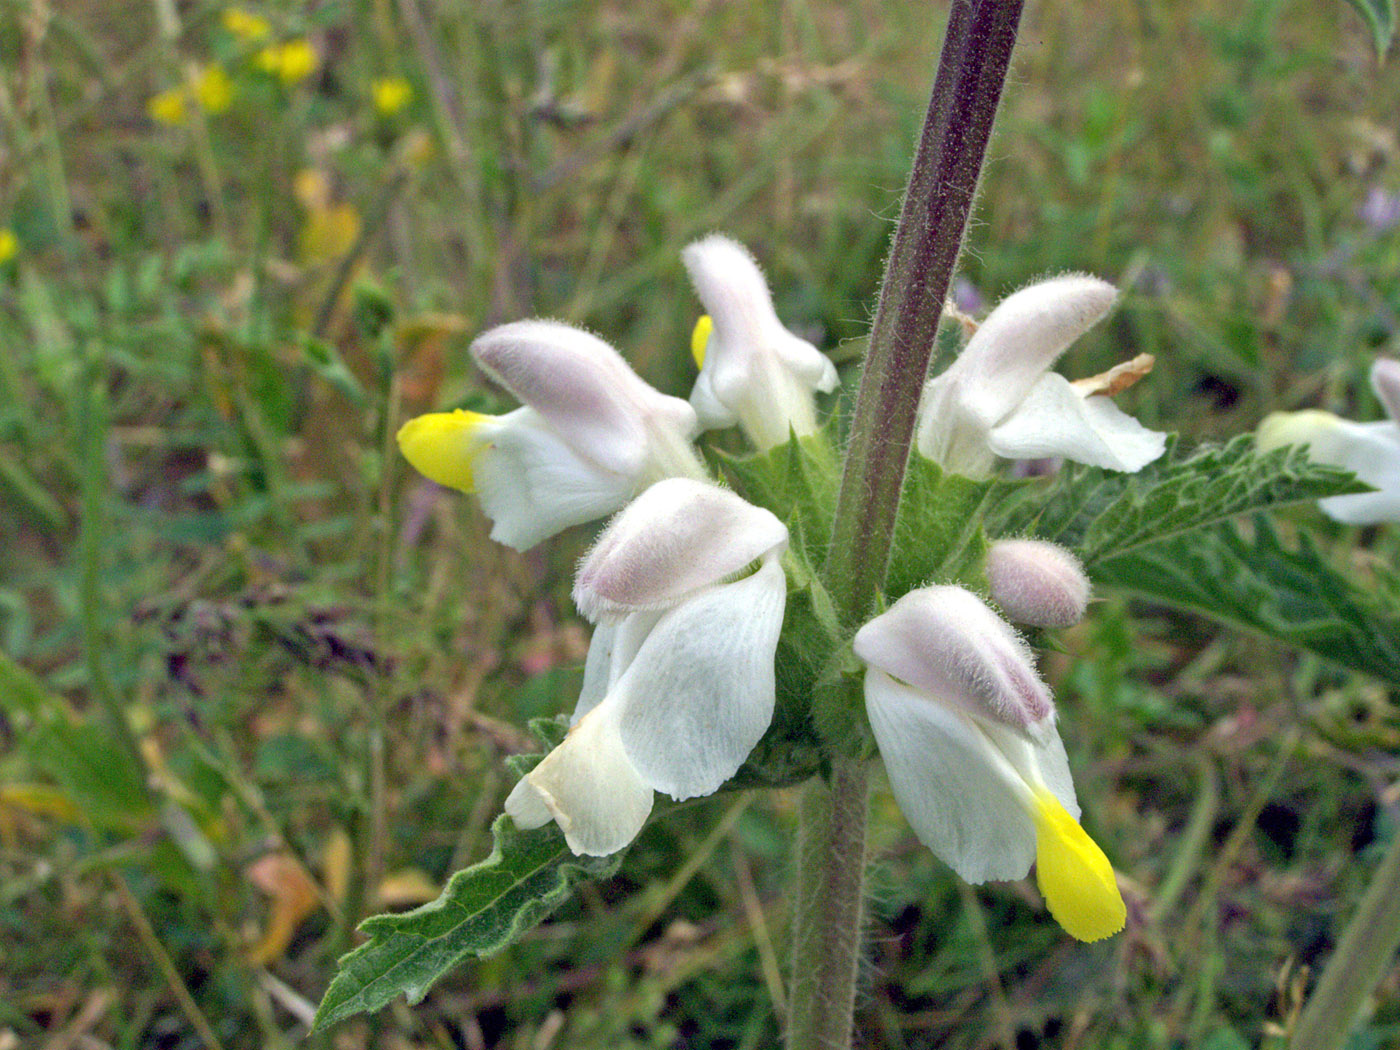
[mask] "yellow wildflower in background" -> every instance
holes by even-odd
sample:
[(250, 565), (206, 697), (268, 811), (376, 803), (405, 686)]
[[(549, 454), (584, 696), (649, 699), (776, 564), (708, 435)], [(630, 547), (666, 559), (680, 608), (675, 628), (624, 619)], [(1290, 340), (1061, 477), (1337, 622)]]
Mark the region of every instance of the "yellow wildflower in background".
[(371, 95), (374, 107), (382, 115), (391, 116), (399, 112), (407, 106), (413, 97), (412, 87), (404, 77), (385, 77), (375, 79), (371, 85)]
[(225, 9), (222, 15), (222, 24), (227, 31), (245, 43), (255, 43), (267, 38), (271, 32), (271, 28), (267, 20), (260, 16), (251, 14), (242, 8), (231, 7)]
[(170, 126), (182, 126), (188, 118), (187, 103), (187, 90), (183, 87), (169, 89), (153, 96), (148, 100), (146, 108), (149, 116), (157, 122)]
[(218, 65), (213, 65), (197, 73), (193, 83), (193, 92), (201, 107), (210, 114), (218, 114), (228, 109), (233, 99), (233, 84), (224, 69)]
[(307, 39), (296, 39), (279, 45), (266, 47), (257, 54), (256, 63), (259, 69), (278, 77), (285, 87), (295, 86), (313, 73), (319, 64), (319, 57)]
[(18, 254), (19, 248), (18, 238), (9, 227), (0, 227), (0, 266), (8, 262)]

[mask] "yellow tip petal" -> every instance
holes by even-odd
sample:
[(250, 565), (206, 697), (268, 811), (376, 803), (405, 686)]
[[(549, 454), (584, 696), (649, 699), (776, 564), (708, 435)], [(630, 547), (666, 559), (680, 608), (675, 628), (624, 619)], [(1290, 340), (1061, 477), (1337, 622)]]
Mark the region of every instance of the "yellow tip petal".
[(1045, 791), (1037, 791), (1033, 813), (1037, 835), (1037, 881), (1052, 915), (1067, 932), (1080, 941), (1098, 941), (1119, 932), (1125, 925), (1126, 907), (1119, 891), (1111, 864), (1097, 845), (1054, 797)]
[(703, 368), (708, 342), (713, 330), (713, 321), (709, 315), (701, 315), (694, 326), (691, 338), (691, 352), (698, 368)]
[(456, 410), (451, 412), (426, 414), (413, 419), (403, 425), (396, 436), (401, 452), (414, 468), (435, 482), (468, 493), (474, 492), (473, 464), (478, 455), (489, 446), (489, 440), (481, 434), (482, 425), (496, 417), (464, 410)]

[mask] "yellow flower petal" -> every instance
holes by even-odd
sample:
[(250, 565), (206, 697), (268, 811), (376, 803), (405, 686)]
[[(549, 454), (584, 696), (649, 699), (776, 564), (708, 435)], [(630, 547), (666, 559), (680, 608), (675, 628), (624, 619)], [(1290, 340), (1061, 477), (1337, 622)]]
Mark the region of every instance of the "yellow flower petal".
[(19, 248), (18, 238), (10, 228), (0, 227), (0, 266), (12, 259), (18, 254)]
[(148, 99), (146, 108), (149, 116), (158, 122), (170, 126), (181, 126), (187, 121), (187, 93), (184, 87), (168, 89)]
[(226, 30), (245, 43), (251, 43), (263, 40), (271, 33), (270, 25), (266, 19), (248, 12), (241, 8), (231, 7), (225, 9), (222, 14), (222, 24)]
[(691, 352), (698, 368), (703, 368), (708, 342), (714, 327), (712, 319), (709, 315), (700, 315), (694, 327), (691, 338)]
[(286, 42), (280, 49), (280, 56), (277, 73), (283, 84), (289, 87), (296, 85), (313, 73), (318, 66), (319, 58), (310, 43), (305, 38)]
[(1037, 881), (1052, 915), (1067, 932), (1080, 941), (1098, 941), (1119, 932), (1126, 922), (1126, 907), (1118, 889), (1112, 866), (1100, 849), (1054, 796), (1042, 790), (1036, 793), (1033, 815), (1037, 838)]
[(412, 87), (406, 79), (401, 77), (387, 77), (374, 80), (371, 85), (371, 95), (374, 108), (383, 115), (392, 116), (405, 108), (412, 99)]
[(397, 439), (401, 452), (415, 469), (437, 483), (468, 493), (474, 492), (473, 462), (489, 445), (489, 440), (481, 434), (482, 426), (496, 417), (464, 410), (456, 410), (451, 412), (427, 414), (408, 421), (398, 432)]
[(211, 114), (218, 114), (228, 109), (233, 99), (233, 84), (222, 66), (215, 65), (202, 70), (196, 77), (193, 84), (194, 96), (205, 111)]

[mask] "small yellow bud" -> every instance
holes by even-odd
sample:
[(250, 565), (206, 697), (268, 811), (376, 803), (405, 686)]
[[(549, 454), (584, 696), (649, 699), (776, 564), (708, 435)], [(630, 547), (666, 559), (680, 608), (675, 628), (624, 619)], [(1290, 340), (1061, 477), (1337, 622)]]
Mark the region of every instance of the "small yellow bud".
[(371, 95), (374, 108), (382, 115), (391, 116), (403, 110), (412, 100), (413, 92), (410, 84), (404, 77), (386, 77), (375, 79), (371, 85)]
[(7, 227), (0, 227), (0, 265), (7, 263), (17, 255), (19, 250), (18, 238), (12, 230)]

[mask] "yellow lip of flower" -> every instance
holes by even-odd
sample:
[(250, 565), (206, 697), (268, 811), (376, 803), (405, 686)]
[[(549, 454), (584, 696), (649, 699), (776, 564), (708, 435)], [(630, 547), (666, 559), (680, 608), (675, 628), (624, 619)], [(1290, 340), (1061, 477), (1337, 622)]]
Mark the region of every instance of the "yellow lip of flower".
[(707, 314), (699, 316), (692, 332), (691, 341), (691, 353), (698, 369), (703, 369), (708, 343), (714, 327), (712, 318)]
[(403, 455), (416, 470), (437, 483), (468, 493), (474, 492), (473, 464), (477, 457), (490, 446), (490, 439), (481, 432), (484, 425), (494, 421), (495, 416), (458, 409), (451, 412), (426, 414), (408, 421), (398, 430), (397, 441)]
[(267, 38), (272, 30), (266, 18), (251, 14), (242, 8), (231, 7), (225, 9), (222, 14), (222, 24), (226, 30), (245, 43), (254, 43)]
[(19, 248), (18, 238), (10, 228), (0, 227), (0, 266), (8, 262), (18, 254)]
[(183, 87), (169, 89), (152, 96), (147, 102), (146, 108), (149, 116), (158, 122), (172, 127), (184, 125), (188, 117), (188, 91)]
[(1036, 829), (1036, 871), (1037, 881), (1051, 914), (1066, 931), (1081, 941), (1099, 941), (1118, 932), (1126, 925), (1126, 907), (1119, 891), (1112, 867), (1103, 852), (1053, 795), (1043, 789), (1035, 790), (1032, 813)]
[(412, 87), (404, 77), (386, 77), (375, 79), (371, 85), (371, 96), (374, 107), (382, 115), (391, 116), (401, 111), (412, 100)]
[(201, 71), (195, 78), (193, 84), (193, 92), (203, 109), (210, 114), (220, 113), (228, 109), (232, 101), (234, 91), (232, 82), (222, 67), (218, 65), (212, 65)]

